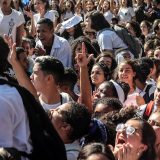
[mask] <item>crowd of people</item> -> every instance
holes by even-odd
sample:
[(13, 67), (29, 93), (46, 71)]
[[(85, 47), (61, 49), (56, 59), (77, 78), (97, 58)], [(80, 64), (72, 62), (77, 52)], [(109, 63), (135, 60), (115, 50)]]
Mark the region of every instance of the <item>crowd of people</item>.
[(0, 0), (0, 127), (0, 159), (7, 160), (50, 160), (54, 159), (59, 160), (160, 160), (160, 0)]

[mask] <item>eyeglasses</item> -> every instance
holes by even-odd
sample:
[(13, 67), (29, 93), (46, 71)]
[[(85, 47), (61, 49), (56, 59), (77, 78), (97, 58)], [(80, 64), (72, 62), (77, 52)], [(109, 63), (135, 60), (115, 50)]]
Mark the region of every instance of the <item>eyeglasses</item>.
[(121, 123), (122, 124), (118, 124), (116, 128), (116, 131), (119, 132), (123, 132), (125, 129), (126, 134), (129, 135), (133, 135), (137, 129), (131, 126)]

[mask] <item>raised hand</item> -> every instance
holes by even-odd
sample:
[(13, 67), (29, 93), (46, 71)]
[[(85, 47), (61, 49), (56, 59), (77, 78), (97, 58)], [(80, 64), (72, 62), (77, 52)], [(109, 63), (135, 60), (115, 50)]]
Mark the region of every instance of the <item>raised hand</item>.
[(87, 65), (92, 56), (91, 54), (87, 59), (86, 50), (86, 48), (84, 42), (82, 44), (82, 53), (78, 53), (76, 57), (76, 60), (78, 65), (80, 69), (80, 89), (81, 99), (81, 103), (85, 104), (86, 105), (88, 110), (92, 113), (93, 109), (92, 107), (91, 94), (90, 79), (89, 81), (88, 69)]
[(16, 47), (16, 43), (13, 43), (11, 49), (10, 47), (10, 52), (8, 56), (8, 61), (12, 66), (18, 62), (17, 60)]
[(16, 43), (13, 43), (12, 37), (7, 35), (4, 35), (4, 39), (5, 41), (8, 45), (10, 49), (10, 52), (8, 56), (8, 62), (12, 65), (17, 61), (16, 50)]
[(24, 10), (24, 12), (28, 17), (32, 19), (33, 18), (33, 14), (32, 11), (28, 11)]
[(10, 49), (11, 49), (13, 45), (13, 41), (12, 36), (9, 36), (5, 34), (4, 35), (3, 37), (5, 41), (8, 45)]
[(36, 46), (38, 47), (34, 48), (34, 52), (36, 56), (41, 56), (46, 55), (46, 51), (40, 46)]
[(139, 152), (138, 154), (137, 152), (132, 146), (128, 144), (124, 144), (123, 146), (119, 148), (117, 156), (118, 156), (117, 159), (120, 160), (138, 160), (140, 155), (139, 156)]
[(80, 67), (87, 66), (87, 65), (92, 57), (93, 57), (93, 54), (89, 55), (88, 59), (86, 53), (86, 48), (84, 42), (82, 42), (82, 53), (78, 53), (76, 57), (75, 56), (76, 61), (79, 66)]

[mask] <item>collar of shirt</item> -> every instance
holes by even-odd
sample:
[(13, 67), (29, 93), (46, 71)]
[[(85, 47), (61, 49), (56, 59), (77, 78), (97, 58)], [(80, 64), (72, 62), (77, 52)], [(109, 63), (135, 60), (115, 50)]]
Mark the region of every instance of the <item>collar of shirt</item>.
[(115, 31), (111, 28), (105, 28), (103, 29), (98, 31), (96, 35), (97, 36), (98, 36), (104, 31), (106, 30)]
[(60, 41), (57, 35), (54, 34), (54, 39), (52, 48), (60, 48)]

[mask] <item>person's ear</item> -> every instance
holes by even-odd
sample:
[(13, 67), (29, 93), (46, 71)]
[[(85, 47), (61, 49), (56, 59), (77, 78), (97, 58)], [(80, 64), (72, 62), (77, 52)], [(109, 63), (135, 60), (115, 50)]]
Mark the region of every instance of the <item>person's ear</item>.
[(55, 83), (55, 80), (52, 74), (48, 74), (47, 77), (47, 82)]
[(149, 148), (148, 147), (148, 146), (144, 144), (143, 144), (139, 146), (138, 151), (139, 156), (140, 155)]

